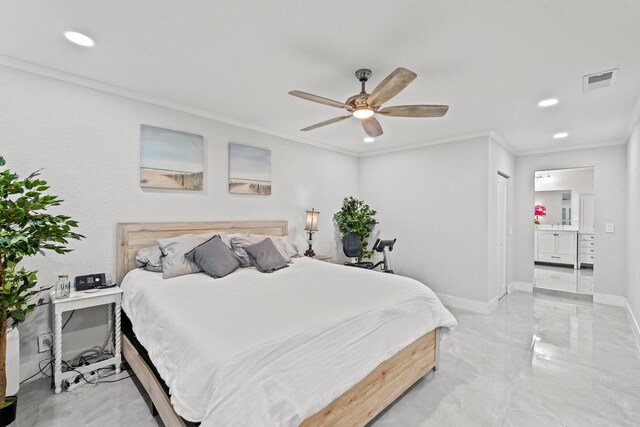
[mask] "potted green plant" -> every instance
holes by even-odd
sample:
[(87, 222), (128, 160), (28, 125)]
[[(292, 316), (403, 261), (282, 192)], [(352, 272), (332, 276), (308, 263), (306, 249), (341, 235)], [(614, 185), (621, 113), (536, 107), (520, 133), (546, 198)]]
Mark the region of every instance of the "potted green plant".
[(46, 181), (39, 179), (39, 170), (22, 179), (14, 172), (4, 167), (6, 163), (4, 158), (0, 156), (0, 426), (6, 426), (15, 420), (17, 405), (17, 396), (6, 396), (7, 380), (6, 364), (7, 336), (8, 331), (19, 326), (36, 307), (31, 301), (40, 291), (35, 288), (37, 281), (37, 272), (27, 270), (18, 264), (25, 258), (49, 250), (62, 254), (69, 252), (68, 239), (79, 239), (84, 237), (72, 231), (78, 224), (68, 216), (47, 214), (47, 208), (60, 205), (62, 201), (55, 196), (46, 194), (48, 187)]
[(338, 212), (334, 214), (334, 219), (340, 232), (343, 236), (347, 233), (352, 232), (357, 236), (363, 248), (362, 255), (358, 258), (358, 262), (369, 258), (373, 255), (373, 251), (367, 249), (368, 244), (368, 240), (375, 227), (378, 222), (375, 218), (377, 212), (371, 208), (361, 200), (358, 200), (352, 196), (344, 198), (342, 207)]

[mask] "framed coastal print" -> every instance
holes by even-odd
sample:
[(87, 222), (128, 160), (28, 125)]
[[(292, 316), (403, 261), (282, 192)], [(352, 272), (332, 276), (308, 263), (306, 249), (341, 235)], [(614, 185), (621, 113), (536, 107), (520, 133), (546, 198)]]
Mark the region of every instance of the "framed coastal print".
[(140, 178), (140, 187), (145, 188), (152, 188), (182, 190), (203, 191), (204, 156), (203, 136), (146, 125), (141, 125)]
[(235, 194), (258, 195), (271, 195), (271, 150), (232, 143), (229, 143), (229, 193)]

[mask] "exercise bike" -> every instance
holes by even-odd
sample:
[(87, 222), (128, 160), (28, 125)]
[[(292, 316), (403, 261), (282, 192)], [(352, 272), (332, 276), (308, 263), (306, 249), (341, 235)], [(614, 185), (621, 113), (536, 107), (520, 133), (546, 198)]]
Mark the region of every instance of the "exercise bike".
[[(390, 240), (385, 240), (377, 239), (372, 249), (375, 251), (383, 254), (383, 260), (375, 263), (369, 261), (357, 262), (345, 262), (344, 265), (347, 266), (372, 270), (380, 266), (382, 272), (394, 274), (391, 266), (389, 253), (393, 250), (396, 239)], [(343, 239), (343, 251), (346, 256), (350, 258), (357, 258), (361, 256), (363, 248), (357, 236), (353, 233), (346, 233)]]

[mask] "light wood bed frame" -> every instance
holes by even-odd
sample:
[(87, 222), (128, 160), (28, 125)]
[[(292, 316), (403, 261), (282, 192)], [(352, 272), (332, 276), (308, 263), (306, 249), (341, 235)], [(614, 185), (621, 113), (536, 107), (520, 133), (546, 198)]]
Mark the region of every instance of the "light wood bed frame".
[[(303, 421), (302, 426), (364, 426), (393, 402), (428, 372), (437, 368), (440, 331), (436, 329), (424, 335), (379, 365), (367, 376), (320, 411)], [(120, 284), (128, 271), (136, 268), (135, 256), (139, 249), (155, 244), (158, 239), (190, 233), (196, 234), (217, 231), (229, 233), (249, 233), (263, 235), (286, 236), (288, 232), (287, 221), (231, 221), (225, 222), (138, 223), (118, 224), (117, 279)], [(162, 420), (167, 427), (185, 427), (184, 421), (174, 410), (162, 385), (145, 361), (128, 338), (122, 335), (122, 353), (151, 399)]]

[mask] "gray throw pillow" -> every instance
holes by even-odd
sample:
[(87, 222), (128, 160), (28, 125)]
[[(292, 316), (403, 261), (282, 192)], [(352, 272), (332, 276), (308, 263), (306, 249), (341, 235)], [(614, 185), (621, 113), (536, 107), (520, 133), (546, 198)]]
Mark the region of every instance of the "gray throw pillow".
[(136, 261), (137, 267), (146, 269), (146, 270), (154, 272), (162, 272), (162, 262), (163, 254), (158, 245), (148, 247), (141, 249), (137, 252)]
[(279, 253), (284, 257), (287, 262), (291, 261), (291, 256), (288, 254), (287, 249), (280, 237), (249, 234), (233, 234), (229, 236), (231, 241), (231, 246), (236, 255), (241, 259), (241, 267), (247, 267), (252, 265), (250, 260), (244, 248), (247, 246), (255, 244), (265, 239), (271, 239)]
[(185, 254), (185, 258), (194, 263), (203, 271), (214, 278), (221, 278), (233, 272), (240, 266), (240, 262), (238, 258), (234, 253), (223, 241), (218, 235), (214, 237)]
[(247, 246), (244, 248), (252, 264), (260, 271), (264, 273), (270, 273), (288, 266), (287, 260), (280, 254), (272, 240), (267, 238), (255, 244)]

